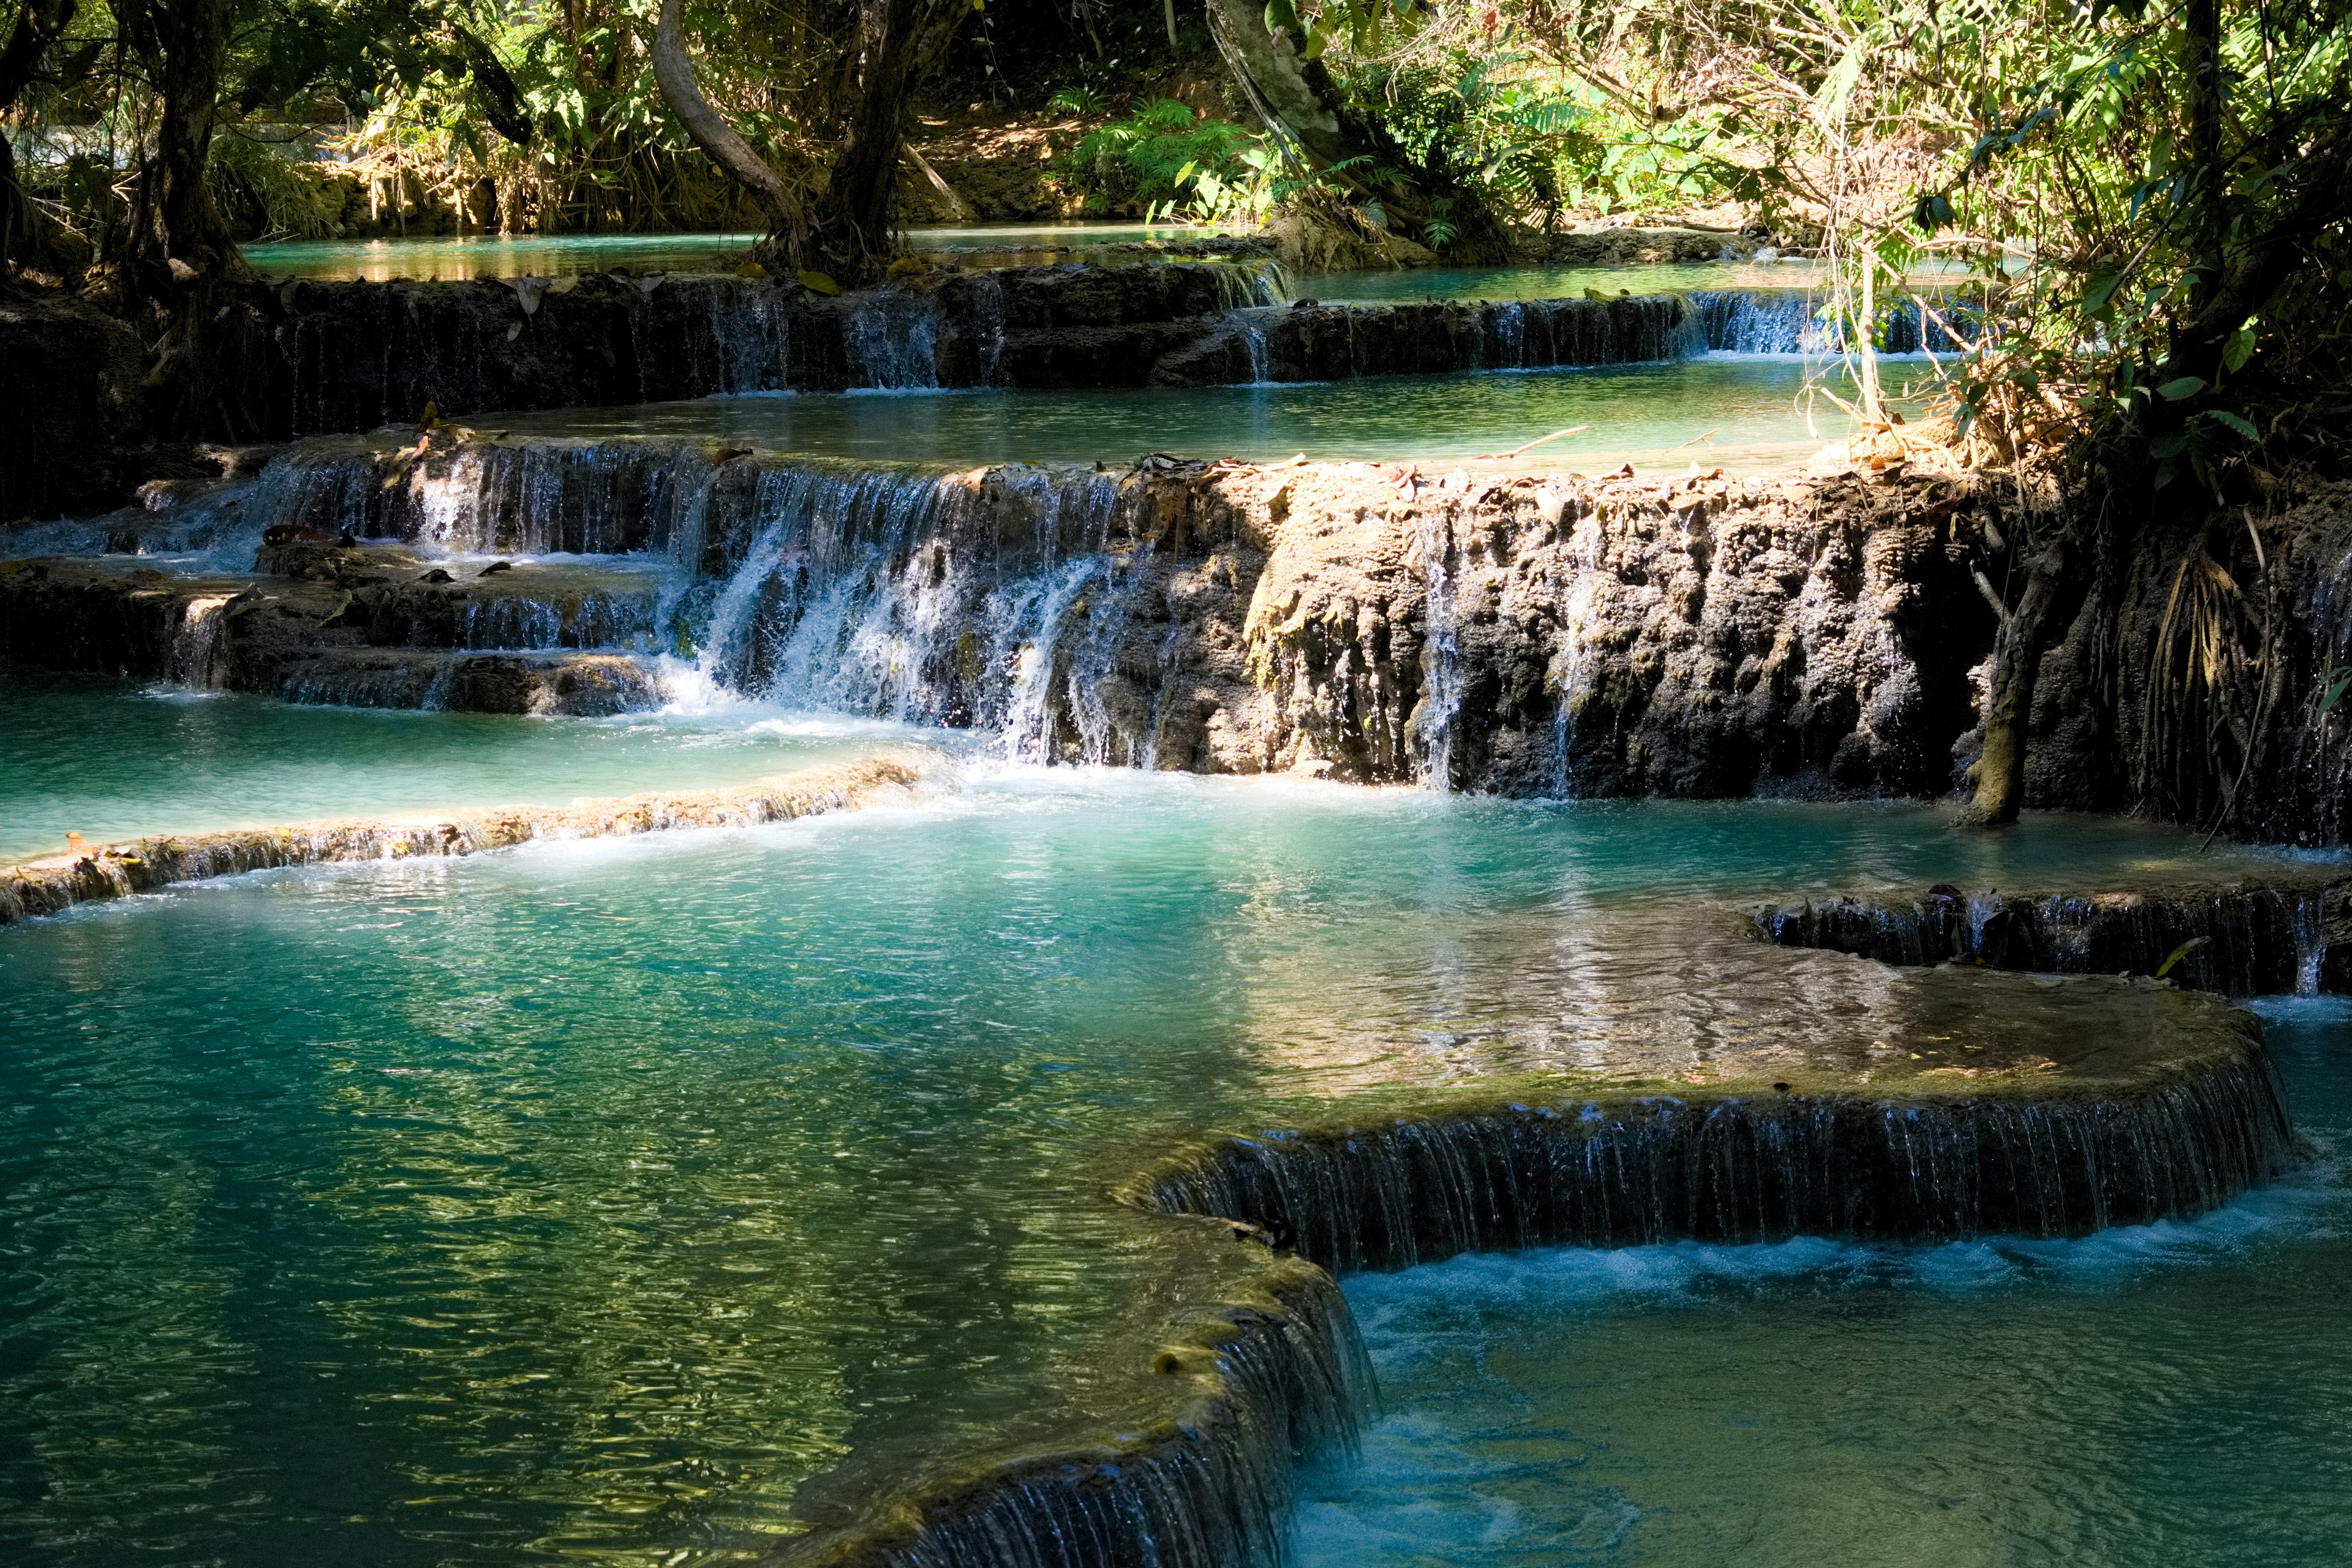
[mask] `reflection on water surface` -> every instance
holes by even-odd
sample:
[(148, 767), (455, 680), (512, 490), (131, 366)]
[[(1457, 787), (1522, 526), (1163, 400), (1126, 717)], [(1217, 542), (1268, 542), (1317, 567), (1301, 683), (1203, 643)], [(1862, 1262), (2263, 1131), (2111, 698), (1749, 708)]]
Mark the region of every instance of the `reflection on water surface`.
[(929, 806), (752, 831), (541, 848), (459, 863), (382, 865), (202, 885), (0, 931), (11, 1067), (0, 1106), (0, 1541), (12, 1563), (672, 1563), (739, 1558), (803, 1518), (798, 1489), (852, 1452), (913, 1457), (1009, 1430), (1040, 1405), (1087, 1409), (1129, 1290), (1151, 1278), (1160, 1252), (1093, 1194), (1181, 1131), (1252, 1122), (1267, 1101), (1622, 1050), (1664, 1068), (1822, 1038), (1875, 1016), (1891, 982), (1861, 962), (1731, 942), (1716, 900), (1799, 885), (2046, 880), (2194, 862), (2186, 839), (2124, 824), (2042, 817), (2011, 837), (1959, 833), (1931, 808), (1748, 804), (1545, 806), (1318, 786), (1064, 772), (977, 774)]

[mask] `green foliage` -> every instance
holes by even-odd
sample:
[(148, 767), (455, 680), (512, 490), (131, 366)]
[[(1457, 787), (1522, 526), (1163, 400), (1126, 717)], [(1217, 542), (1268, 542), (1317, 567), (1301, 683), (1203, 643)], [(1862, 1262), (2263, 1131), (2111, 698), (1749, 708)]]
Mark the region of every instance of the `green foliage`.
[(1182, 102), (1163, 99), (1150, 101), (1127, 118), (1111, 120), (1087, 133), (1060, 162), (1063, 173), (1087, 193), (1087, 210), (1099, 212), (1116, 201), (1139, 200), (1154, 209), (1179, 212), (1202, 222), (1226, 221), (1263, 208), (1272, 198), (1274, 158), (1264, 138), (1225, 120), (1199, 116)]

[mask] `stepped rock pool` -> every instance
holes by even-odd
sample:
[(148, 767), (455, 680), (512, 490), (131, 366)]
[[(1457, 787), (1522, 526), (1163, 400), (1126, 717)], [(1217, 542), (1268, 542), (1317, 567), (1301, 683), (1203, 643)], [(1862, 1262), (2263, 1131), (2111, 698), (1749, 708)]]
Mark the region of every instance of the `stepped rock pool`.
[(2268, 999), (2258, 1005), (2315, 1161), (2287, 1180), (2196, 1220), (2122, 1228), (2079, 1240), (1890, 1247), (1809, 1239), (1735, 1247), (1695, 1244), (1472, 1257), (1347, 1283), (1386, 1402), (1354, 1462), (1328, 1464), (1304, 1483), (1297, 1561), (1307, 1568), (1393, 1564), (1811, 1563), (1822, 1564), (2171, 1563), (2276, 1567), (2338, 1562), (2352, 1519), (2351, 1358), (2341, 1346), (2340, 1305), (2352, 1279), (2352, 1006), (2336, 998)]
[[(1928, 1053), (1976, 1051), (1996, 1074), (2136, 1046), (2167, 992), (1922, 972), (1763, 946), (1738, 930), (1742, 901), (1813, 887), (2223, 875), (2277, 861), (2117, 821), (2038, 816), (2004, 837), (1963, 834), (1926, 807), (1786, 804), (1534, 805), (1258, 780), (971, 766), (940, 772), (926, 804), (765, 828), (247, 877), (133, 899), (0, 931), (0, 995), (12, 1049), (0, 1128), (0, 1543), (20, 1563), (673, 1563), (747, 1560), (944, 1457), (1130, 1421), (1156, 1325), (1215, 1290), (1244, 1251), (1220, 1231), (1118, 1208), (1101, 1194), (1187, 1138), (1405, 1084), (1433, 1094), (1547, 1075), (1565, 1085), (1830, 1070), (1925, 1086)], [(1487, 1515), (1562, 1445), (1498, 1434), (1478, 1399), (1538, 1405), (1588, 1374), (1626, 1389), (1696, 1376), (1684, 1307), (1531, 1378), (1527, 1393), (1423, 1394), (1448, 1323), (1496, 1297), (1445, 1283), (1562, 1268), (1543, 1254), (1355, 1282), (1392, 1390), (1365, 1465), (1310, 1476), (1300, 1550), (1339, 1562), (1363, 1541), (1411, 1556), (1396, 1445), (1464, 1456), (1478, 1485), (1444, 1506)], [(2157, 1260), (2076, 1311), (2086, 1332), (2000, 1342), (2000, 1365), (1921, 1353), (1953, 1405), (2074, 1384), (2163, 1345), (2143, 1307), (2209, 1265)], [(2326, 1401), (2348, 1363), (2327, 1313), (2352, 1284), (2341, 1249), (2277, 1235), (2273, 1332), (2209, 1337), (2198, 1352), (2248, 1391), (2292, 1368)], [(1887, 1284), (1762, 1285), (1755, 1314), (1925, 1313), (1940, 1326), (1936, 1259), (2011, 1255), (1883, 1250)], [(1741, 1540), (1764, 1558), (1885, 1546), (1885, 1518), (1765, 1508)], [(2130, 1443), (2161, 1411), (2106, 1407), (2113, 1449), (2081, 1454), (2063, 1402), (2034, 1439), (2087, 1489), (2138, 1484)], [(2341, 1062), (2315, 1044), (2288, 1056), (2296, 1106), (2325, 1138), (2342, 1118)], [(1574, 1475), (1507, 1556), (1596, 1535)], [(1637, 1524), (1610, 1539), (1663, 1562), (1717, 1562), (1722, 1538)], [(2229, 1407), (2265, 1443), (2320, 1406), (2242, 1401)], [(1901, 1458), (1846, 1447), (1864, 1481), (1897, 1490), (1917, 1479)], [(1670, 1422), (1626, 1437), (1633, 1461), (1676, 1468)], [(1837, 1249), (1801, 1242), (1782, 1275), (1838, 1274)], [(2220, 1234), (2283, 1199), (2270, 1193), (2198, 1223)], [(2059, 1514), (2038, 1538), (2063, 1556), (2088, 1526)], [(2300, 1474), (2332, 1474), (2337, 1438), (2315, 1436)], [(1672, 1522), (1673, 1501), (1605, 1477), (1647, 1513)], [(2059, 1258), (2129, 1242), (2043, 1243)], [(1507, 1307), (1551, 1312), (1533, 1285)]]

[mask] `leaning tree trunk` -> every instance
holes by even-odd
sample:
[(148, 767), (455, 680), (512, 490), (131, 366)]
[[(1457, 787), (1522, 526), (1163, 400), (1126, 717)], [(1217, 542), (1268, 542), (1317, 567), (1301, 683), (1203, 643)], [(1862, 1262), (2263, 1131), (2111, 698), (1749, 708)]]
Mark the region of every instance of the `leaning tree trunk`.
[(771, 232), (757, 252), (763, 262), (788, 273), (813, 268), (850, 286), (872, 280), (892, 255), (891, 209), (903, 147), (908, 100), (961, 20), (961, 0), (865, 0), (856, 53), (861, 63), (849, 112), (828, 177), (814, 199), (804, 202), (701, 94), (684, 43), (679, 18), (680, 0), (664, 0), (654, 50), (656, 82), (665, 101), (705, 154), (748, 192), (768, 219)]
[(1349, 134), (1336, 110), (1337, 92), (1320, 62), (1303, 59), (1286, 28), (1280, 37), (1267, 31), (1264, 5), (1249, 0), (1208, 0), (1212, 35), (1237, 83), (1277, 139), (1287, 139), (1310, 164), (1320, 169), (1369, 153)]
[(681, 0), (663, 0), (651, 56), (656, 85), (665, 102), (696, 144), (721, 171), (741, 185), (769, 223), (772, 238), (795, 257), (806, 240), (806, 218), (801, 203), (770, 164), (745, 141), (701, 93), (681, 34)]

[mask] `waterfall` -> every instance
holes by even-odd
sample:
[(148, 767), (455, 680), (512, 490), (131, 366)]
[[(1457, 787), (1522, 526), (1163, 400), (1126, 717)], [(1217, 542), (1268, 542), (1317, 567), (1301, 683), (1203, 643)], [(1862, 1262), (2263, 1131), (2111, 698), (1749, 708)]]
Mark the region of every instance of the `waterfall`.
[(1420, 556), (1426, 584), (1423, 668), (1426, 688), (1414, 722), (1422, 785), (1445, 794), (1454, 787), (1455, 733), (1462, 702), (1463, 684), (1454, 574), (1448, 560), (1452, 548), (1450, 525), (1438, 508), (1429, 508), (1419, 514)]
[(791, 312), (784, 295), (772, 288), (715, 280), (705, 295), (711, 336), (719, 350), (718, 392), (736, 395), (784, 389), (789, 386)]
[(2151, 974), (2179, 953), (2169, 977), (2183, 985), (2239, 995), (2298, 992), (2323, 983), (2326, 951), (2324, 910), (2332, 889), (2315, 883), (2305, 888), (2224, 888), (2080, 896), (1975, 892), (1941, 887), (1914, 900), (1853, 897), (1802, 900), (1757, 911), (1756, 923), (1765, 938), (1780, 945), (1841, 951), (1906, 967), (1958, 962), (1989, 968), (2063, 973)]
[(1500, 305), (1488, 319), (1489, 332), (1493, 340), (1493, 348), (1484, 358), (1485, 367), (1496, 369), (1520, 369), (1526, 367), (1526, 307), (1518, 301)]
[(1844, 1094), (1703, 1100), (1656, 1096), (1507, 1108), (1328, 1131), (1269, 1132), (1228, 1140), (1151, 1180), (1148, 1200), (1164, 1212), (1211, 1215), (1258, 1226), (1283, 1245), (1334, 1271), (1410, 1267), (1466, 1251), (1551, 1246), (1620, 1247), (1686, 1239), (1738, 1244), (1814, 1234), (1907, 1241), (1965, 1238), (1993, 1232), (2055, 1237), (2205, 1211), (2273, 1176), (2290, 1159), (2292, 1130), (2257, 1037), (2231, 1061), (2106, 1094), (2025, 1100), (2001, 1097), (1894, 1101)]
[(223, 665), (223, 637), (227, 606), (238, 596), (232, 594), (194, 596), (184, 605), (181, 622), (173, 636), (171, 657), (171, 679), (184, 686), (207, 690), (226, 685)]
[[(1823, 356), (1838, 353), (1843, 333), (1820, 317), (1825, 302), (1822, 294), (1792, 289), (1697, 290), (1687, 295), (1705, 351), (1748, 354)], [(1973, 336), (1973, 311), (1955, 301), (1930, 301), (1944, 323), (1939, 326), (1924, 319), (1918, 304), (1902, 299), (1887, 309), (1876, 332), (1882, 353), (1915, 353), (1926, 349), (1948, 352), (1964, 348)]]
[(1238, 313), (1235, 319), (1240, 329), (1248, 365), (1248, 384), (1265, 385), (1270, 380), (1266, 335), (1263, 322), (1254, 316)]
[(2319, 994), (2327, 950), (2324, 899), (2315, 894), (2305, 893), (2294, 898), (2291, 919), (2294, 945), (2294, 994), (2310, 997)]
[(1747, 354), (1802, 354), (1818, 356), (1832, 351), (1831, 334), (1818, 317), (1822, 297), (1810, 292), (1792, 290), (1700, 290), (1687, 295), (1706, 351)]
[[(1133, 608), (1150, 574), (1151, 552), (1119, 529), (1123, 476), (1011, 466), (982, 477), (929, 469), (811, 465), (765, 471), (750, 508), (758, 523), (730, 573), (677, 598), (665, 639), (698, 647), (698, 672), (715, 688), (791, 706), (975, 730), (1011, 761), (1134, 764), (1150, 750), (1164, 636), (1137, 626)], [(1149, 655), (1129, 647), (1151, 637)]]
[[(940, 386), (936, 355), (942, 314), (937, 299), (900, 285), (879, 287), (850, 297), (843, 326), (845, 342), (850, 357), (853, 385), (878, 389), (929, 389)], [(995, 336), (1002, 342), (1001, 293), (999, 295), (1000, 316)]]

